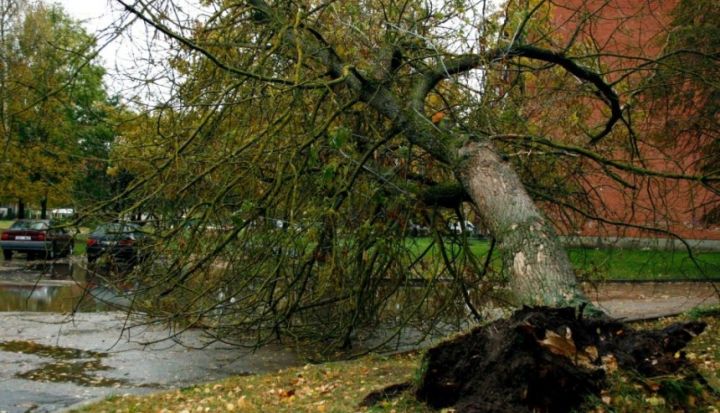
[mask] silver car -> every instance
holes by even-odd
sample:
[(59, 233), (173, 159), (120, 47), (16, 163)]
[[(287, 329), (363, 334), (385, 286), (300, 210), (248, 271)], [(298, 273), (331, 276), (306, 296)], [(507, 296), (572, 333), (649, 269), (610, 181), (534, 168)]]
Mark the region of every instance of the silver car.
[(71, 235), (62, 228), (55, 227), (53, 222), (49, 220), (38, 220), (22, 219), (14, 222), (10, 228), (3, 231), (0, 237), (0, 246), (2, 249), (5, 260), (10, 260), (14, 252), (26, 253), (29, 259), (38, 256), (49, 258), (54, 258), (60, 256), (71, 255), (73, 247), (73, 240)]

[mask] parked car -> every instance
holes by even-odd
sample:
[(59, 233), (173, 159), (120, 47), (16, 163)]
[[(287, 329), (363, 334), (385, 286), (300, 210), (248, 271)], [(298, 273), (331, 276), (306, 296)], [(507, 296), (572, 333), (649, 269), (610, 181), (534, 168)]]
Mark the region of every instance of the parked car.
[[(448, 227), (449, 231), (454, 234), (459, 234), (463, 233), (463, 226), (459, 221), (449, 222)], [(464, 230), (465, 234), (472, 235), (477, 235), (477, 231), (475, 226), (471, 221), (466, 220), (463, 224), (464, 224)]]
[(135, 263), (145, 260), (149, 254), (148, 249), (148, 238), (139, 225), (133, 223), (119, 222), (117, 223), (109, 223), (98, 226), (93, 232), (89, 234), (86, 245), (86, 252), (88, 263), (92, 263), (98, 260), (102, 255), (106, 256), (115, 261), (126, 263)]
[(420, 225), (413, 222), (409, 222), (409, 235), (413, 237), (427, 236), (430, 235), (431, 231), (429, 227)]
[(10, 260), (14, 252), (26, 253), (29, 258), (40, 256), (51, 258), (70, 255), (73, 249), (73, 238), (64, 228), (57, 227), (56, 223), (50, 220), (40, 220), (22, 219), (14, 222), (9, 229), (3, 231), (0, 237), (0, 242), (5, 260)]

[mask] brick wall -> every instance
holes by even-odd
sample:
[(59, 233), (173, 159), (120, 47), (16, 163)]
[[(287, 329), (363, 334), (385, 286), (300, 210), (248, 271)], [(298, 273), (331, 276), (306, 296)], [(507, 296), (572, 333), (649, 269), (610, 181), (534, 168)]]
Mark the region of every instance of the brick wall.
[[(670, 235), (638, 228), (645, 226), (671, 231), (685, 238), (720, 240), (720, 226), (703, 224), (702, 217), (714, 206), (718, 205), (719, 197), (694, 182), (680, 180), (640, 177), (629, 174), (618, 174), (629, 186), (611, 178), (595, 164), (588, 163), (586, 169), (588, 178), (585, 189), (591, 192), (594, 209), (609, 221), (626, 222), (636, 227), (624, 227), (583, 219), (575, 228), (559, 225), (562, 233), (586, 236), (666, 237)], [(642, 62), (641, 58), (655, 58), (662, 50), (671, 19), (671, 13), (677, 2), (672, 0), (554, 0), (551, 20), (559, 37), (568, 38), (574, 35), (577, 28), (582, 26), (577, 42), (592, 38), (603, 53), (615, 55), (602, 57), (601, 63), (608, 72), (607, 78), (614, 80)], [(648, 112), (633, 120), (638, 135), (655, 137), (638, 140), (638, 147), (644, 159), (646, 168), (671, 173), (696, 174), (701, 155), (698, 149), (700, 141), (710, 138), (694, 135), (658, 136), (664, 121), (670, 117), (682, 118), (682, 113), (653, 113)], [(639, 165), (630, 153), (621, 148), (609, 153), (614, 159)], [(589, 112), (589, 119), (603, 120), (602, 107), (595, 105)], [(652, 73), (638, 72), (630, 76), (630, 82), (639, 82)], [(588, 23), (587, 16), (591, 16), (592, 23)], [(620, 148), (628, 145), (615, 145)]]

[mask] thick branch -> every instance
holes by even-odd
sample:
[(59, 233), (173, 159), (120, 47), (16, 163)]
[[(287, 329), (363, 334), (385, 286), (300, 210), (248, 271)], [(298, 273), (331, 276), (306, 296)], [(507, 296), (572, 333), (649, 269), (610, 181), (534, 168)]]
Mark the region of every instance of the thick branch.
[(509, 47), (491, 50), (485, 54), (471, 54), (459, 56), (445, 60), (440, 66), (425, 72), (423, 77), (413, 90), (412, 99), (415, 110), (422, 112), (424, 105), (424, 100), (428, 93), (441, 81), (454, 75), (466, 72), (479, 67), (484, 62), (488, 62), (515, 57), (522, 57), (558, 65), (579, 79), (595, 86), (611, 110), (611, 114), (602, 131), (591, 138), (590, 142), (594, 144), (610, 133), (613, 127), (622, 118), (622, 111), (618, 95), (614, 91), (611, 85), (598, 74), (585, 67), (579, 65), (576, 61), (562, 53), (527, 45)]
[(497, 135), (492, 137), (493, 139), (508, 140), (521, 140), (535, 143), (583, 156), (594, 161), (601, 166), (608, 166), (623, 171), (638, 175), (650, 176), (668, 179), (679, 180), (697, 181), (701, 183), (711, 190), (717, 193), (718, 189), (714, 188), (711, 184), (720, 183), (720, 176), (716, 175), (689, 175), (678, 173), (656, 171), (609, 159), (595, 152), (578, 146), (563, 144), (548, 139), (526, 135)]
[[(435, 127), (420, 111), (406, 110), (391, 91), (381, 84), (365, 78), (357, 70), (343, 62), (335, 51), (325, 40), (319, 32), (307, 27), (302, 27), (312, 36), (300, 38), (293, 32), (286, 31), (283, 40), (290, 49), (295, 49), (299, 43), (305, 51), (305, 54), (313, 58), (326, 67), (332, 76), (338, 76), (344, 74), (344, 83), (352, 92), (356, 93), (359, 99), (372, 107), (378, 112), (393, 122), (393, 128), (405, 134), (411, 142), (422, 148), (439, 161), (445, 163), (450, 163), (455, 156), (438, 136), (438, 131)], [(248, 0), (249, 4), (262, 16), (258, 21), (262, 23), (276, 22), (280, 20), (273, 14), (271, 8), (262, 0)]]
[(422, 191), (419, 195), (420, 199), (424, 204), (449, 208), (457, 208), (461, 203), (471, 201), (471, 199), (463, 186), (458, 183), (454, 182), (452, 183), (442, 183), (431, 186)]

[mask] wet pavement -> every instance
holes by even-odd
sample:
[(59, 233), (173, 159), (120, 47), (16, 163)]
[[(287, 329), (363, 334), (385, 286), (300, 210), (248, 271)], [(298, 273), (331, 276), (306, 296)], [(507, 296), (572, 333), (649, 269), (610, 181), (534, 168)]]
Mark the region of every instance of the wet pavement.
[(78, 313), (71, 315), (20, 312), (16, 313), (0, 313), (0, 366), (0, 411), (15, 412), (49, 412), (90, 398), (117, 393), (141, 393), (155, 390), (186, 386), (194, 383), (218, 379), (232, 375), (265, 372), (299, 364), (292, 352), (278, 348), (268, 348), (252, 353), (217, 343), (211, 344), (196, 330), (177, 332), (160, 325), (143, 325), (141, 319), (128, 319), (125, 313), (116, 312)]
[(128, 300), (117, 292), (85, 281), (83, 266), (75, 262), (44, 263), (14, 260), (0, 263), (0, 412), (12, 413), (33, 412), (52, 412), (82, 401), (112, 394), (135, 394), (185, 386), (235, 375), (273, 371), (300, 363), (294, 353), (286, 349), (269, 347), (253, 353), (211, 341), (196, 330), (178, 331), (163, 325), (149, 324), (142, 318), (128, 316), (127, 312), (119, 311)]
[(720, 304), (720, 283), (713, 282), (604, 282), (597, 284), (584, 284), (583, 287), (588, 297), (599, 307), (604, 310), (612, 317), (628, 321), (663, 317), (680, 314), (697, 307), (707, 307)]

